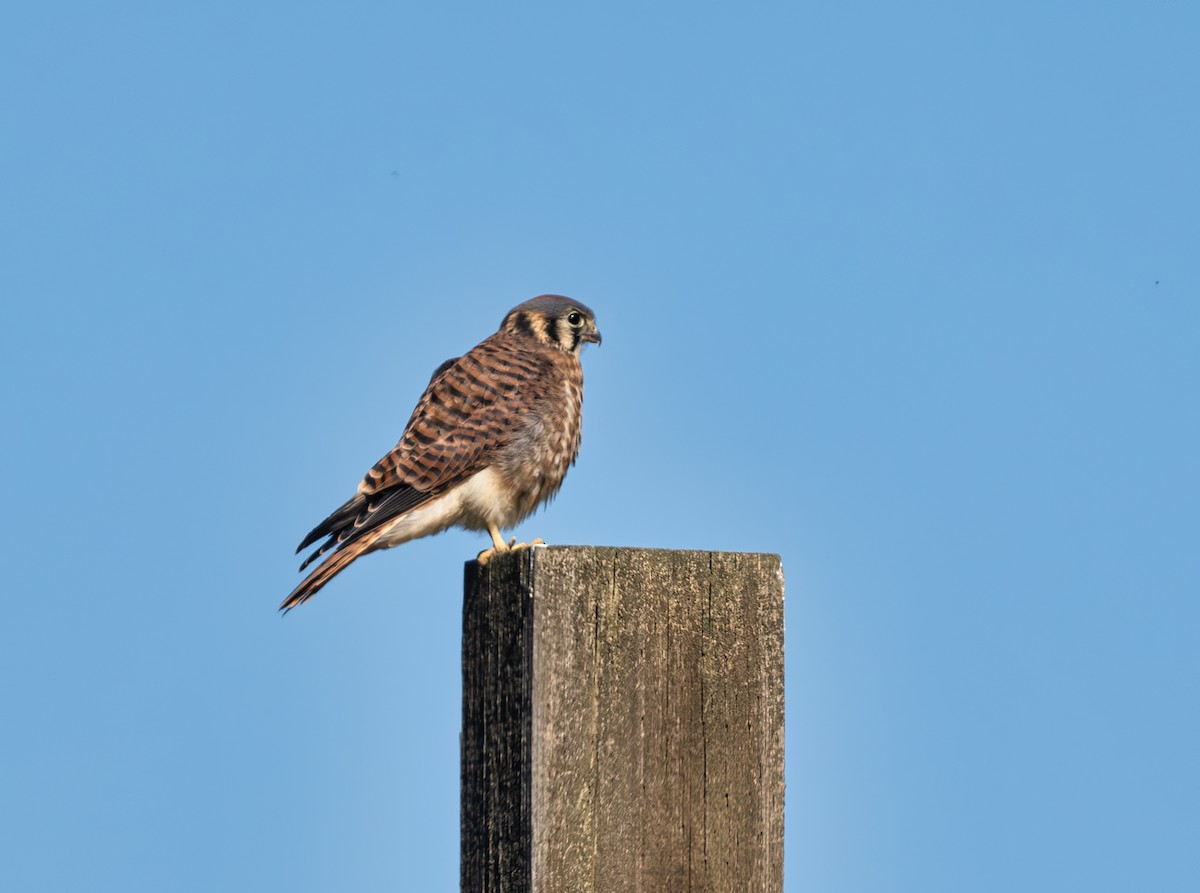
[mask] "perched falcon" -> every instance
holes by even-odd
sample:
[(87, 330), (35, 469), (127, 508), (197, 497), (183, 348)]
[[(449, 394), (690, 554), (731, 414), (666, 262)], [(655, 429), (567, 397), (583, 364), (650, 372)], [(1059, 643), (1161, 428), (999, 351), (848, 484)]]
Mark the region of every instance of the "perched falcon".
[(493, 554), (526, 545), (506, 544), (499, 531), (517, 524), (558, 491), (569, 467), (575, 462), (581, 440), (582, 374), (579, 356), (585, 343), (601, 343), (593, 312), (583, 304), (559, 295), (541, 295), (517, 306), (506, 315), (498, 331), (463, 356), (443, 363), (434, 373), (396, 446), (367, 473), (353, 496), (304, 537), (296, 553), (321, 540), (326, 540), (300, 566), (301, 571), (317, 559), (324, 559), (279, 606), (285, 612), (309, 599), (357, 557), (457, 526), (489, 532), (494, 546), (478, 556), (485, 563)]

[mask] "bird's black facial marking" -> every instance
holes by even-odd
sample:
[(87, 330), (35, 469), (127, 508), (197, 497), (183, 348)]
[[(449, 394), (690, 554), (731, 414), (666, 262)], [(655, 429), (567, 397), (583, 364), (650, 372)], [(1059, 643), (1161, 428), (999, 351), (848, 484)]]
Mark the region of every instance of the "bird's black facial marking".
[(515, 326), (518, 332), (529, 337), (535, 337), (535, 331), (531, 321), (527, 313), (522, 312), (517, 314), (514, 320)]

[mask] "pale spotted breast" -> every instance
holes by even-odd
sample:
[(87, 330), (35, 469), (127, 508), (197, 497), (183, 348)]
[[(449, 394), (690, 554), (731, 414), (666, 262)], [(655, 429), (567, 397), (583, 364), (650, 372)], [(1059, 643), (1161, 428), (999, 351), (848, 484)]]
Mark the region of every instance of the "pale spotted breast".
[(582, 369), (575, 354), (559, 352), (549, 357), (555, 369), (543, 376), (539, 397), (530, 403), (525, 423), (516, 430), (507, 445), (498, 452), (496, 466), (511, 484), (514, 502), (513, 524), (522, 519), (559, 491), (567, 472), (578, 456), (582, 432)]

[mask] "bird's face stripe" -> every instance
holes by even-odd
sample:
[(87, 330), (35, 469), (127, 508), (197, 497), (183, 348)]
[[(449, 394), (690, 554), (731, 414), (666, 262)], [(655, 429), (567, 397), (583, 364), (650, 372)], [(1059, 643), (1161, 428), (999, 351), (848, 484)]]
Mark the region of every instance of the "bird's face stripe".
[(531, 323), (529, 313), (522, 312), (517, 314), (514, 320), (516, 330), (520, 333), (529, 337), (535, 337), (534, 327)]

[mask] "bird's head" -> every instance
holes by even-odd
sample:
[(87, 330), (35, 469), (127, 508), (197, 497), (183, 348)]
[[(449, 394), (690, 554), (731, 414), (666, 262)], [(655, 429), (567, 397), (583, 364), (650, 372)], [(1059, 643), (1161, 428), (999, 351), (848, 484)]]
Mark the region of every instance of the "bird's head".
[(532, 338), (540, 343), (556, 347), (566, 352), (578, 354), (585, 343), (601, 344), (601, 335), (596, 326), (594, 313), (582, 303), (559, 295), (542, 295), (520, 304), (508, 312), (501, 325), (501, 331), (522, 337)]

